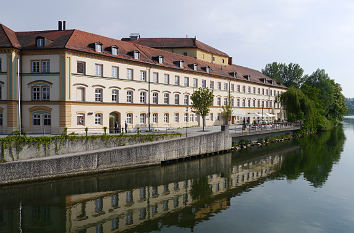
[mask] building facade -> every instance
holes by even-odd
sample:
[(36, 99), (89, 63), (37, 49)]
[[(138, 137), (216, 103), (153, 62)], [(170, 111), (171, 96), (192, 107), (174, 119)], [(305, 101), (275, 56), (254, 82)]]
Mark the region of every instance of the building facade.
[(57, 30), (22, 32), (15, 32), (3, 25), (0, 26), (0, 131), (5, 134), (21, 128), (26, 133), (61, 133), (65, 128), (70, 132), (83, 133), (87, 127), (91, 133), (102, 133), (105, 129), (115, 133), (127, 124), (129, 129), (144, 128), (173, 128), (200, 125), (202, 120), (192, 111), (190, 97), (197, 88), (209, 88), (213, 90), (215, 98), (210, 114), (206, 120), (206, 125), (220, 125), (224, 123), (221, 118), (222, 106), (226, 104), (230, 94), (233, 108), (232, 123), (240, 122), (245, 118), (251, 122), (260, 118), (253, 114), (263, 114), (262, 118), (272, 120), (285, 118), (280, 105), (276, 100), (276, 96), (285, 91), (285, 87), (259, 72), (248, 68), (230, 64), (211, 63), (197, 57), (187, 56), (126, 41), (118, 40), (77, 30), (67, 30), (61, 27)]

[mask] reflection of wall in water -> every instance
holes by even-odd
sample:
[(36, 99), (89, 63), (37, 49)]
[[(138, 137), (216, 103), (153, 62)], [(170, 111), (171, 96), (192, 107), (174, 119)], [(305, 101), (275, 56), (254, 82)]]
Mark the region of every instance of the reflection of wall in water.
[[(170, 213), (175, 212), (193, 204), (196, 201), (191, 198), (190, 192), (192, 188), (193, 180), (186, 180), (163, 185), (143, 187), (131, 190), (74, 195), (67, 198), (66, 202), (67, 208), (67, 232), (84, 232), (88, 233), (95, 232), (110, 232), (123, 231), (134, 227), (148, 220), (156, 219)], [(281, 156), (269, 156), (262, 159), (232, 166), (231, 174), (225, 178), (222, 174), (214, 174), (208, 176), (208, 183), (213, 196), (224, 193), (225, 191), (233, 189), (267, 176), (275, 171), (281, 162)], [(194, 210), (194, 217), (196, 220), (201, 219), (210, 214), (227, 208), (229, 201), (224, 198), (213, 202), (210, 205)]]

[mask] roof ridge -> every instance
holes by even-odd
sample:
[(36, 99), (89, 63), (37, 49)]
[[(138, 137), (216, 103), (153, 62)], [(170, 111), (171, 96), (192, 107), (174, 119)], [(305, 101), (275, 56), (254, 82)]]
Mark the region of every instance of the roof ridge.
[[(19, 42), (17, 37), (16, 32), (11, 29), (3, 24), (0, 24), (1, 27), (8, 40), (10, 45), (15, 48), (21, 48), (21, 44)], [(8, 34), (8, 30), (9, 31), (16, 37), (14, 38), (13, 38), (15, 41), (12, 40)]]

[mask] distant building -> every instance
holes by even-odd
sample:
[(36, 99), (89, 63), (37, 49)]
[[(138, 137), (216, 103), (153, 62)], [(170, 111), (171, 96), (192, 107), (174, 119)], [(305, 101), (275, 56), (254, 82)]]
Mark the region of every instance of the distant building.
[[(233, 112), (232, 123), (236, 123), (247, 117), (252, 121), (261, 118), (249, 115), (264, 113), (264, 118), (271, 120), (284, 118), (281, 107), (275, 100), (279, 93), (286, 91), (286, 87), (255, 70), (231, 64), (231, 58), (226, 54), (194, 39), (171, 39), (172, 43), (166, 47), (151, 44), (155, 39), (136, 38), (136, 42), (118, 40), (74, 29), (68, 31), (60, 21), (58, 30), (19, 32), (15, 32), (4, 25), (0, 25), (0, 132), (8, 133), (19, 129), (21, 123), (23, 131), (30, 133), (61, 133), (65, 128), (70, 132), (84, 132), (86, 127), (92, 132), (103, 132), (105, 126), (112, 132), (117, 132), (127, 124), (129, 128), (151, 128), (196, 126), (201, 124), (200, 117), (191, 112), (190, 95), (199, 87), (211, 88), (215, 96), (214, 104), (206, 121), (206, 125), (221, 125), (223, 122), (221, 118), (222, 106), (226, 104), (228, 95), (230, 90)], [(181, 43), (187, 45), (181, 50)]]

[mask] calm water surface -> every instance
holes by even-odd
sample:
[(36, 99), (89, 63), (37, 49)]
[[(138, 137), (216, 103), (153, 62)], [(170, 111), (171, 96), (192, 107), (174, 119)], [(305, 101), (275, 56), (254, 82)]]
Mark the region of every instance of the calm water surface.
[(104, 174), (23, 185), (0, 187), (0, 232), (71, 232), (75, 233), (142, 232), (316, 232), (354, 232), (354, 118), (349, 118), (344, 121), (343, 126), (322, 134), (301, 139), (297, 142), (285, 143), (247, 151), (217, 156), (160, 167), (155, 167)]

